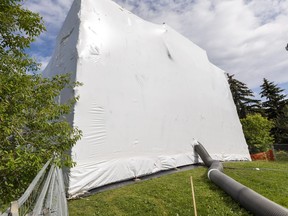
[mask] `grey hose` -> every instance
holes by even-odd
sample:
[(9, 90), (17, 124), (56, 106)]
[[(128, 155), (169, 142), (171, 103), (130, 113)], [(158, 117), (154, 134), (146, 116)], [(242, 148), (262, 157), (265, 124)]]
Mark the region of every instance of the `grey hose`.
[(251, 212), (255, 215), (264, 216), (288, 216), (288, 209), (281, 206), (266, 198), (236, 181), (223, 173), (222, 174), (223, 168), (222, 163), (218, 161), (212, 159), (204, 147), (200, 143), (194, 146), (195, 150), (199, 155), (203, 161), (206, 166), (209, 167), (208, 172), (208, 178), (228, 194), (235, 200), (239, 202), (244, 208)]

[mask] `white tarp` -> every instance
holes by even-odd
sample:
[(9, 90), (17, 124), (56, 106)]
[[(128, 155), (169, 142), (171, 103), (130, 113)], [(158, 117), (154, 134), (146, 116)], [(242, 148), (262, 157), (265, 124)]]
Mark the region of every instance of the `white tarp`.
[(73, 91), (62, 92), (61, 102), (75, 94), (80, 96), (80, 100), (76, 105), (69, 119), (74, 126), (78, 126), (83, 132), (83, 137), (72, 150), (72, 155), (77, 165), (69, 171), (69, 195), (72, 196), (106, 184), (123, 180), (197, 162), (197, 158), (194, 154), (193, 145), (193, 138), (199, 140), (214, 158), (226, 160), (246, 160), (250, 158), (246, 144), (224, 72), (209, 62), (205, 51), (166, 25), (158, 25), (147, 22), (129, 12), (110, 0), (75, 0), (60, 33), (54, 54), (44, 73), (47, 77), (60, 73), (73, 72), (73, 79), (84, 84)]

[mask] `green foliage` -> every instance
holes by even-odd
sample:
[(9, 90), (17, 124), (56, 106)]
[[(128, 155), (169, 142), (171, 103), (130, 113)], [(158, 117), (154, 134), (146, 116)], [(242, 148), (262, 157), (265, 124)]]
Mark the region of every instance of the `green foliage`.
[(282, 93), (284, 90), (280, 88), (275, 84), (271, 82), (264, 78), (263, 84), (261, 86), (262, 91), (261, 92), (261, 97), (265, 98), (267, 100), (263, 102), (263, 108), (268, 119), (273, 120), (275, 123), (274, 127), (271, 129), (271, 133), (274, 137), (276, 142), (279, 143), (284, 143), (288, 142), (288, 112), (286, 95)]
[(26, 71), (37, 70), (38, 65), (30, 56), (25, 53), (25, 50), (45, 28), (40, 16), (22, 8), (23, 0), (2, 0), (0, 4), (0, 159), (0, 205), (11, 201), (18, 198), (25, 190), (36, 175), (39, 170), (51, 157), (55, 157), (57, 165), (74, 166), (68, 151), (81, 137), (81, 131), (70, 126), (66, 119), (78, 98), (72, 98), (65, 103), (60, 104), (55, 100), (62, 90), (65, 88), (72, 90), (73, 87), (79, 85), (79, 83), (70, 83), (70, 79), (69, 75), (60, 75), (51, 79), (45, 78), (39, 75), (28, 75)]
[(253, 115), (249, 115), (245, 118), (240, 120), (242, 124), (244, 135), (249, 148), (250, 153), (255, 153), (267, 151), (270, 147), (270, 146), (274, 141), (273, 137), (270, 135), (270, 131), (273, 126), (274, 126), (273, 122), (268, 120), (267, 118), (263, 117), (259, 114), (255, 114)]
[(279, 161), (284, 161), (288, 162), (288, 152), (284, 151), (280, 151), (282, 150), (278, 151), (275, 152), (276, 156), (276, 160)]
[[(173, 215), (194, 215), (190, 181), (190, 176), (193, 176), (193, 181), (198, 215), (211, 215), (220, 216), (227, 215), (232, 216), (247, 215), (251, 215), (228, 195), (220, 189), (207, 178), (207, 169), (202, 167), (149, 180), (139, 181), (135, 184), (116, 189), (98, 193), (94, 195), (77, 200), (72, 200), (68, 202), (70, 215), (88, 215), (110, 216), (149, 215), (158, 216)], [(286, 183), (288, 178), (287, 163), (263, 162), (236, 162), (231, 163), (224, 163), (224, 172), (242, 183), (275, 202), (288, 208), (288, 188)], [(261, 168), (258, 171), (254, 168)]]
[(234, 75), (231, 75), (227, 73), (228, 82), (229, 84), (233, 99), (234, 102), (237, 110), (238, 115), (240, 119), (244, 118), (249, 114), (259, 112), (261, 107), (260, 102), (259, 100), (253, 99), (254, 96), (252, 91), (242, 82), (234, 78)]
[(62, 159), (65, 166), (71, 166), (73, 164), (67, 151), (72, 147), (81, 136), (81, 132), (76, 128), (72, 128), (70, 124), (66, 121), (64, 116), (70, 113), (71, 109), (78, 98), (74, 98), (65, 104), (59, 104), (55, 101), (55, 97), (60, 94), (61, 90), (69, 83), (69, 75), (55, 76), (52, 80), (44, 78), (38, 75), (27, 75), (14, 73), (10, 76), (0, 73), (0, 149), (0, 181), (1, 185), (0, 194), (1, 199), (6, 200), (14, 199), (25, 190), (38, 171), (48, 159), (54, 156), (59, 160)]
[(275, 138), (276, 143), (288, 143), (288, 105), (287, 105), (282, 109), (282, 113), (273, 121), (275, 122), (275, 126), (272, 130)]
[(283, 109), (286, 104), (287, 104), (286, 95), (281, 93), (285, 90), (279, 88), (278, 86), (264, 78), (263, 83), (260, 87), (261, 87), (262, 92), (261, 90), (260, 94), (262, 98), (266, 98), (266, 101), (263, 102), (263, 107), (268, 118), (268, 119), (272, 119), (274, 120), (282, 114), (283, 114)]
[(22, 71), (31, 70), (35, 70), (38, 68), (38, 64), (28, 55), (23, 51), (34, 41), (36, 37), (40, 35), (45, 29), (42, 19), (38, 14), (22, 8), (23, 0), (1, 0), (0, 5), (0, 69), (1, 72), (6, 71), (12, 72), (13, 71), (17, 72)]

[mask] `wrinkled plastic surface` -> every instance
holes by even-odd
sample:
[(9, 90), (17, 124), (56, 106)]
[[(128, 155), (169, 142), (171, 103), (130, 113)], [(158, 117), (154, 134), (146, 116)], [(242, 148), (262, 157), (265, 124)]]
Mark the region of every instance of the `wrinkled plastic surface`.
[(250, 160), (249, 154), (224, 72), (209, 62), (205, 51), (166, 25), (157, 25), (147, 22), (132, 14), (110, 0), (83, 0), (74, 2), (57, 40), (55, 52), (44, 73), (46, 77), (61, 73), (72, 72), (74, 80), (82, 82), (83, 86), (75, 88), (74, 91), (64, 90), (59, 100), (63, 102), (73, 95), (80, 95), (80, 99), (68, 119), (74, 126), (78, 126), (83, 132), (83, 137), (71, 151), (73, 158), (77, 165), (67, 173), (69, 195), (73, 196), (103, 185), (157, 172), (163, 170), (194, 163), (198, 161), (193, 148), (193, 137), (208, 144), (207, 148), (214, 159), (227, 160)]

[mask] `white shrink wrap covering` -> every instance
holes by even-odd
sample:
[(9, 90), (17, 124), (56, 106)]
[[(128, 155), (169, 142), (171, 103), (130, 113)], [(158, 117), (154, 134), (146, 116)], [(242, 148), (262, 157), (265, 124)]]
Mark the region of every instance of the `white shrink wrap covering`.
[(64, 90), (59, 100), (63, 102), (75, 95), (80, 95), (80, 99), (75, 106), (72, 113), (68, 118), (72, 125), (80, 128), (83, 132), (83, 137), (71, 150), (72, 156), (77, 165), (66, 173), (69, 196), (74, 196), (104, 185), (153, 173), (164, 170), (198, 162), (198, 158), (193, 149), (194, 138), (200, 141), (214, 159), (227, 160), (250, 160), (248, 150), (224, 72), (209, 62), (205, 51), (171, 28), (167, 25), (156, 25), (137, 17), (110, 0), (75, 0), (57, 39), (55, 51), (44, 73), (45, 77), (63, 73), (72, 72), (73, 81), (83, 82), (83, 86), (77, 87), (73, 90)]

